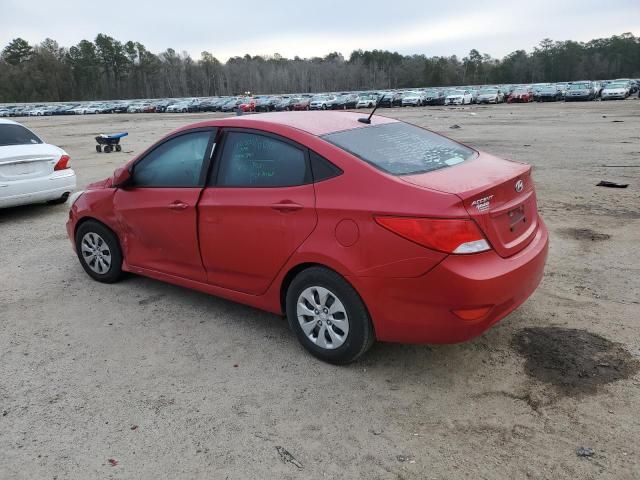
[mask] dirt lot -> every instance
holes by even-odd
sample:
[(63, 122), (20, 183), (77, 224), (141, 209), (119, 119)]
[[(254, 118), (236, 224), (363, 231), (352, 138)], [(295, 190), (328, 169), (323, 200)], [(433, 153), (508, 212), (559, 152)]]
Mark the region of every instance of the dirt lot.
[[(640, 101), (385, 110), (384, 114), (421, 124), (492, 153), (534, 164), (541, 212), (551, 231), (550, 255), (543, 284), (527, 303), (482, 337), (470, 343), (448, 346), (377, 345), (358, 363), (340, 368), (318, 362), (303, 351), (281, 318), (209, 296), (133, 275), (115, 286), (92, 282), (75, 259), (65, 232), (66, 206), (33, 206), (0, 211), (0, 479), (173, 478), (242, 479), (364, 478), (373, 479), (636, 479), (640, 477), (640, 335), (640, 254)], [(160, 115), (155, 114), (41, 118), (23, 122), (71, 154), (80, 186), (108, 175), (118, 165), (173, 128), (216, 114)], [(96, 154), (91, 138), (95, 133), (129, 130), (122, 154)], [(601, 179), (631, 184), (626, 190), (595, 187)]]

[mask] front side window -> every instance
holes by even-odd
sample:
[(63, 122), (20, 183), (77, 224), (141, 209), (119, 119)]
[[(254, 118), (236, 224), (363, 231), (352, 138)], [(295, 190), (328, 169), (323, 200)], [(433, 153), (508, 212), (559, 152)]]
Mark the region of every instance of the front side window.
[(268, 136), (246, 132), (230, 131), (226, 136), (217, 177), (217, 185), (227, 187), (284, 187), (300, 185), (310, 182), (310, 177), (304, 151), (290, 144)]
[(466, 161), (474, 156), (474, 150), (449, 139), (413, 125), (402, 122), (397, 122), (355, 129), (323, 135), (324, 139), (370, 164), (377, 168), (393, 175), (405, 175), (422, 173), (448, 167)]
[(195, 187), (199, 186), (206, 151), (212, 131), (200, 131), (185, 134), (169, 140), (152, 151), (134, 166), (133, 177), (133, 186), (138, 187)]
[(0, 124), (0, 146), (20, 145), (41, 144), (42, 142), (34, 133), (21, 125), (15, 124)]

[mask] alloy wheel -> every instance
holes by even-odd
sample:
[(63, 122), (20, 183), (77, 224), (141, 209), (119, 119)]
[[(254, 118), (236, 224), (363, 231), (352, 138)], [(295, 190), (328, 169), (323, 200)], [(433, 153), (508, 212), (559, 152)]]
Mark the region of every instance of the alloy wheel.
[(88, 267), (96, 273), (102, 275), (108, 272), (111, 268), (112, 258), (111, 251), (108, 245), (100, 235), (94, 232), (88, 232), (83, 237), (81, 243), (81, 249), (82, 257)]
[(307, 338), (317, 346), (324, 349), (331, 350), (338, 348), (344, 344), (349, 332), (349, 319), (345, 308), (341, 300), (331, 291), (323, 287), (313, 286), (302, 291), (297, 300), (297, 318), (301, 328)]

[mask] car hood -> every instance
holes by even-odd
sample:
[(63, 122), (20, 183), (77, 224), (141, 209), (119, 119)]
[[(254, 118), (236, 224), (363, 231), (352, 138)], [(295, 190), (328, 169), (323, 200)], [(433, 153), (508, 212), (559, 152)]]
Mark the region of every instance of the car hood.
[(612, 89), (605, 89), (604, 88), (603, 93), (613, 93), (617, 94), (620, 93), (624, 93), (628, 90), (624, 88), (614, 88)]

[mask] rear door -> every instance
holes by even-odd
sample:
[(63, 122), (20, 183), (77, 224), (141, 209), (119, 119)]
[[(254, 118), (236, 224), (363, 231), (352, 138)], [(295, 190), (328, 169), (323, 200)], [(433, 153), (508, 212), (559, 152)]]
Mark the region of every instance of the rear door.
[(229, 129), (223, 133), (223, 144), (216, 157), (214, 174), (199, 203), (199, 233), (202, 258), (209, 283), (232, 290), (253, 294), (263, 294), (289, 258), (311, 233), (316, 226), (315, 197), (306, 149), (283, 138), (257, 131), (242, 129)]
[(148, 153), (133, 166), (131, 185), (117, 190), (114, 197), (114, 211), (121, 228), (125, 260), (131, 265), (197, 281), (206, 282), (206, 275), (200, 257), (197, 230), (197, 204), (204, 185), (216, 129), (206, 128), (184, 132), (167, 140)]

